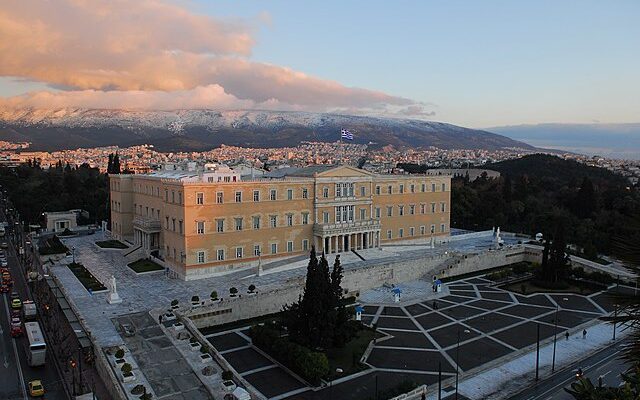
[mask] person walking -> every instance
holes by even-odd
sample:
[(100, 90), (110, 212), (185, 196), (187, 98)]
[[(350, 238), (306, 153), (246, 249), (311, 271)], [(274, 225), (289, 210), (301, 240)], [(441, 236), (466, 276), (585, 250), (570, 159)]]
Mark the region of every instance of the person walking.
[(583, 331), (583, 339), (586, 339), (587, 331), (585, 328)]
[(570, 337), (568, 330), (566, 333), (565, 331), (565, 335), (567, 342), (569, 339), (569, 335)]
[(161, 313), (158, 318), (160, 326), (162, 323), (162, 318), (163, 320), (162, 316), (163, 317)]

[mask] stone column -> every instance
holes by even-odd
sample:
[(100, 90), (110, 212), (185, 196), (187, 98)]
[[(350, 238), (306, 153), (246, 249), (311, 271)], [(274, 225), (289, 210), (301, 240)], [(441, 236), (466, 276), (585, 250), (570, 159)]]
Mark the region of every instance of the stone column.
[[(327, 252), (328, 254), (332, 253), (332, 236), (329, 236), (327, 239), (327, 246), (328, 244)], [(324, 241), (323, 244), (324, 246)]]

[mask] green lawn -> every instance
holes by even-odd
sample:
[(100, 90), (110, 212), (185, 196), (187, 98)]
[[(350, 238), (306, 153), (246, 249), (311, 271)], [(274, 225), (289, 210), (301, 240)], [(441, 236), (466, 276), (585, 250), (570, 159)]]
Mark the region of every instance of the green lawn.
[(128, 268), (129, 267), (137, 273), (165, 270), (163, 269), (165, 268), (151, 260), (147, 259), (141, 259), (134, 262), (128, 264)]
[(83, 285), (87, 290), (91, 290), (94, 292), (108, 289), (92, 275), (82, 264), (76, 263), (72, 263), (67, 266), (72, 272)]
[[(325, 350), (329, 363), (329, 367), (330, 373), (328, 379), (331, 380), (344, 376), (349, 375), (368, 368), (367, 366), (360, 363), (360, 359), (364, 353), (368, 346), (375, 336), (381, 337), (381, 335), (377, 334), (371, 329), (367, 328), (362, 328), (357, 335), (342, 348), (333, 348)], [(338, 367), (344, 371), (339, 375), (335, 372)]]
[(111, 239), (113, 240), (96, 241), (95, 244), (102, 248), (115, 249), (125, 249), (129, 247), (125, 244), (117, 240)]

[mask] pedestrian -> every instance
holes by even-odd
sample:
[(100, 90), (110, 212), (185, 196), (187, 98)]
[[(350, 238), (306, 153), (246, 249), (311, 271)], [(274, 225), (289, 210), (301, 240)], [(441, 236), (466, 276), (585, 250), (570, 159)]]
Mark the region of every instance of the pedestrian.
[(163, 317), (161, 313), (158, 318), (159, 322), (159, 324), (162, 324), (162, 317)]
[(586, 339), (587, 331), (585, 328), (583, 331), (583, 339)]
[(567, 332), (569, 331), (565, 332), (565, 336), (567, 341), (569, 340), (569, 332)]
[(426, 394), (423, 390), (423, 392), (421, 396), (421, 400), (426, 400)]

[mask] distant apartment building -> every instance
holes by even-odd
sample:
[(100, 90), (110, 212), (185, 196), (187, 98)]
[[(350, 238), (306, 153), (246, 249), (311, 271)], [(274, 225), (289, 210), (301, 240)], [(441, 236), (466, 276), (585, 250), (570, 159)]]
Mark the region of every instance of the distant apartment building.
[(350, 167), (321, 165), (302, 168), (283, 168), (259, 177), (243, 176), (228, 167), (214, 164), (197, 165), (190, 163), (183, 166), (171, 165), (153, 173), (141, 175), (110, 175), (111, 227), (114, 237), (141, 245), (148, 253), (156, 252), (169, 267), (185, 279), (196, 279), (239, 268), (250, 268), (266, 262), (307, 253), (313, 245), (318, 252), (335, 253), (380, 247), (384, 244), (400, 242), (427, 242), (438, 236), (448, 235), (450, 227), (450, 176), (381, 175)]

